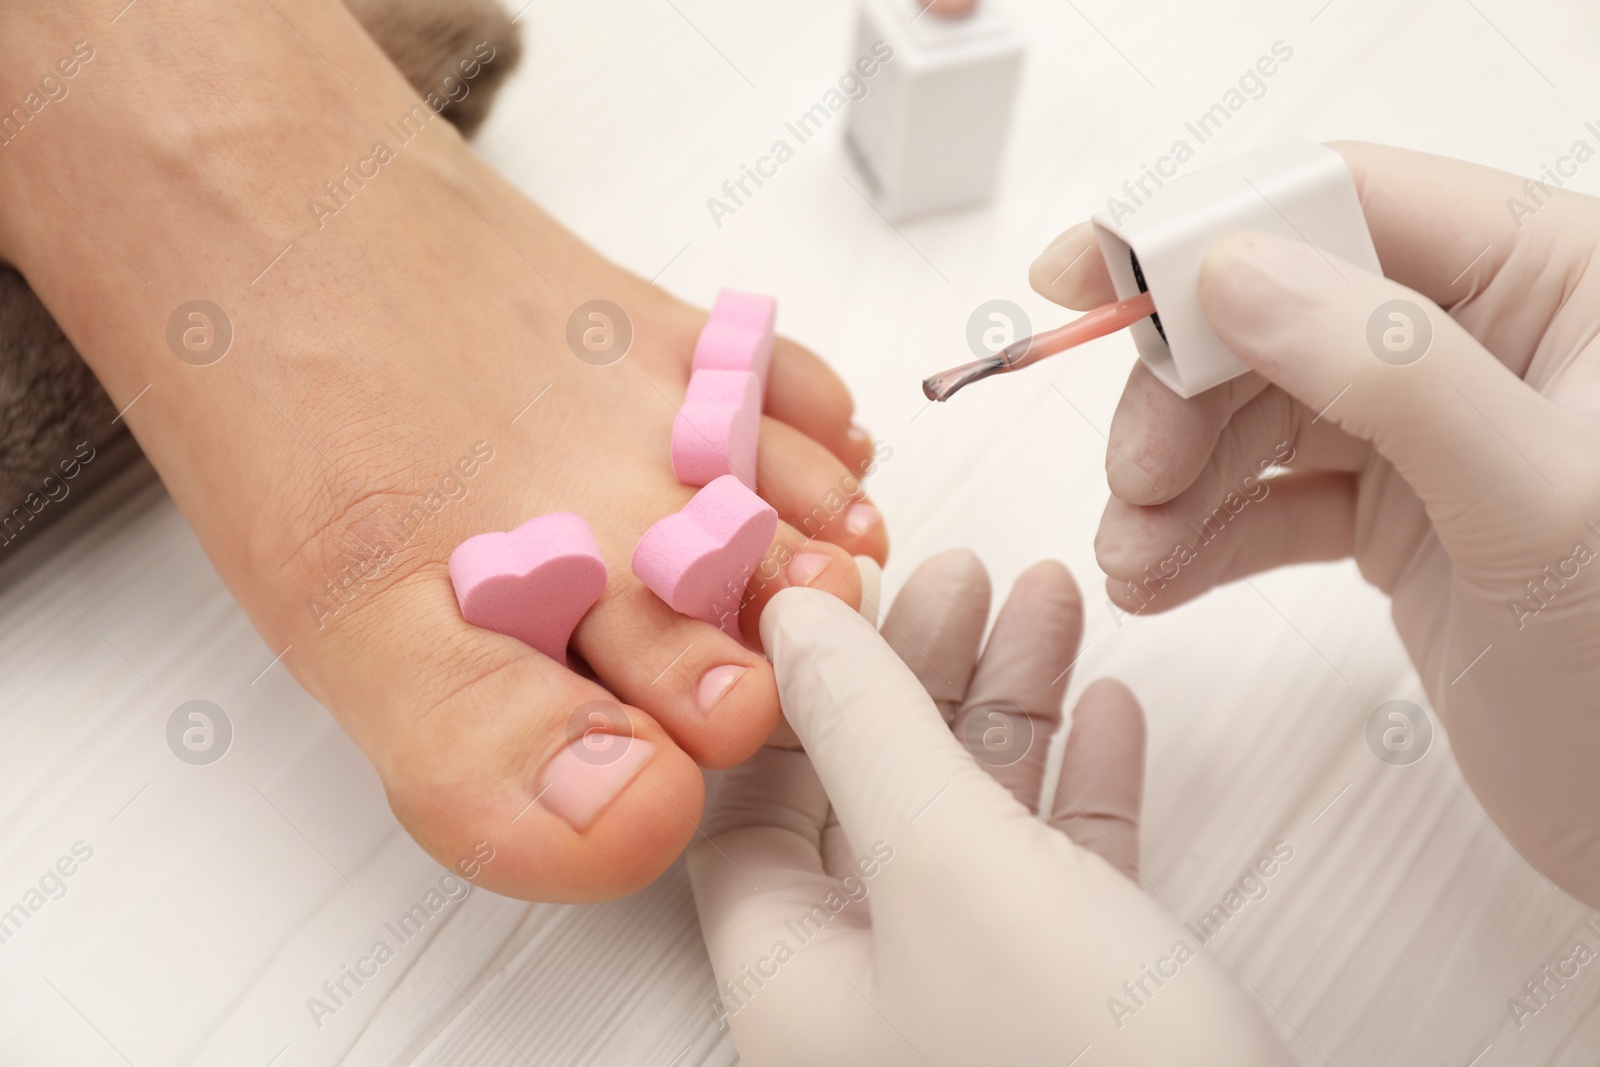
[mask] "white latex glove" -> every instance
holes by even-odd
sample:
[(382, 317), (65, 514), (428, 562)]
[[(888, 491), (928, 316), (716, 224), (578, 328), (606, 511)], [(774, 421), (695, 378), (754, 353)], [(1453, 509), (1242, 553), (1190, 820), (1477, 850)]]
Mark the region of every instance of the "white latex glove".
[[(1284, 564), (1354, 556), (1365, 578), (1393, 597), (1393, 617), (1466, 777), (1491, 817), (1519, 850), (1546, 875), (1590, 906), (1600, 906), (1600, 460), (1600, 200), (1531, 186), (1520, 178), (1469, 164), (1376, 145), (1335, 144), (1351, 167), (1387, 280), (1294, 241), (1234, 234), (1210, 250), (1199, 279), (1203, 306), (1215, 331), (1255, 372), (1183, 402), (1137, 364), (1113, 420), (1106, 466), (1113, 494), (1096, 545), (1112, 599), (1128, 610), (1164, 611), (1221, 583)], [(1030, 279), (1042, 295), (1070, 307), (1093, 307), (1115, 296), (1086, 226), (1063, 233), (1033, 266)], [(1211, 524), (1227, 531), (1174, 566), (1175, 547), (1200, 542), (1194, 528), (1233, 492), (1236, 514)], [(1257, 483), (1262, 462), (1291, 453), (1290, 476)]]
[(1247, 999), (1190, 935), (1133, 882), (1145, 735), (1133, 695), (1113, 681), (1090, 686), (1077, 707), (1050, 821), (1035, 817), (1048, 744), (1081, 632), (1081, 598), (1064, 567), (1042, 563), (1022, 576), (979, 657), (989, 598), (987, 575), (969, 552), (932, 559), (913, 577), (884, 623), (887, 642), (841, 601), (803, 587), (778, 593), (762, 616), (762, 640), (775, 665), (782, 704), (807, 753), (768, 748), (726, 777), (688, 862), (702, 927), (740, 1055), (747, 1065), (1065, 1066), (1092, 1047), (1084, 1066), (1245, 1067), (1293, 1062)]

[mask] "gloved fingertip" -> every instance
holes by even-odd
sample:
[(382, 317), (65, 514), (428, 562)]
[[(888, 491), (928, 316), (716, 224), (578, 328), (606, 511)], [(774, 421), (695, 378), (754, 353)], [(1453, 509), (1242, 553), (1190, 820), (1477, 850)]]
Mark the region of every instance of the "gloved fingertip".
[(782, 646), (793, 645), (796, 640), (806, 640), (808, 635), (820, 637), (839, 615), (848, 618), (859, 618), (856, 611), (826, 591), (800, 586), (789, 586), (774, 595), (763, 610), (759, 628), (763, 646), (772, 658)]
[(1260, 360), (1270, 360), (1309, 324), (1309, 310), (1328, 301), (1329, 286), (1340, 284), (1340, 274), (1331, 261), (1305, 242), (1250, 232), (1235, 232), (1218, 239), (1201, 262), (1197, 290), (1204, 315), (1219, 337), (1242, 358), (1261, 371)]
[(1198, 283), (1201, 300), (1209, 315), (1214, 309), (1235, 312), (1274, 312), (1287, 300), (1309, 297), (1323, 290), (1329, 283), (1340, 280), (1335, 266), (1308, 243), (1259, 233), (1237, 231), (1223, 236), (1214, 243), (1201, 262)]
[(924, 560), (913, 573), (919, 584), (924, 584), (963, 589), (970, 587), (981, 590), (983, 596), (987, 599), (990, 583), (988, 573), (977, 553), (967, 547), (957, 547), (942, 551)]
[(1070, 308), (1086, 310), (1113, 299), (1115, 295), (1090, 223), (1076, 224), (1056, 237), (1029, 267), (1029, 282), (1034, 291), (1049, 300)]

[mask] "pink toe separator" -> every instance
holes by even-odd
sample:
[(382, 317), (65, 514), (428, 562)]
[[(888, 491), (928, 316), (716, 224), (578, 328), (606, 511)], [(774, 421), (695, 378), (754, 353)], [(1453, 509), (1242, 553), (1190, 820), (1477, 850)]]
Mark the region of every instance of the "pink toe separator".
[(733, 474), (751, 489), (755, 486), (757, 450), (760, 429), (761, 397), (758, 378), (753, 372), (703, 369), (693, 372), (685, 399), (674, 422), (672, 433), (672, 465), (678, 481), (690, 486), (703, 486), (719, 476)]
[(763, 398), (766, 389), (774, 339), (776, 302), (772, 297), (723, 288), (719, 293), (695, 347), (693, 370), (743, 370), (757, 374)]
[(567, 646), (578, 623), (604, 592), (606, 567), (589, 524), (579, 514), (556, 512), (534, 518), (509, 532), (489, 532), (466, 539), (450, 554), (449, 571), (463, 617), (471, 624), (514, 637), (562, 664), (567, 664)]
[(709, 482), (679, 511), (664, 518), (645, 531), (632, 556), (632, 572), (676, 612), (721, 626), (724, 631), (736, 635), (738, 614), (746, 587), (771, 544), (778, 522), (776, 511), (734, 476), (726, 475)]
[(776, 304), (773, 298), (726, 289), (720, 292), (697, 343), (692, 374), (683, 406), (674, 422), (672, 437), (672, 461), (675, 475), (685, 485), (704, 486), (717, 477), (732, 474), (754, 489), (760, 420), (772, 350)]

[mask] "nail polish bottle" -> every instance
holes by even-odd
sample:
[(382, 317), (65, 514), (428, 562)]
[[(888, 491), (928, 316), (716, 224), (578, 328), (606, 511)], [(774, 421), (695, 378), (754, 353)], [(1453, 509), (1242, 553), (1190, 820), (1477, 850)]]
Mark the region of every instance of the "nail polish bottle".
[(997, 181), (1024, 51), (1023, 39), (1001, 9), (989, 0), (860, 0), (854, 55), (890, 54), (862, 97), (851, 104), (845, 140), (874, 202), (890, 221), (981, 203), (992, 195)]
[(1138, 205), (1121, 202), (1093, 215), (1093, 227), (1119, 300), (1151, 292), (1156, 312), (1129, 327), (1142, 360), (1158, 379), (1186, 399), (1249, 370), (1213, 332), (1201, 309), (1198, 291), (1199, 268), (1208, 250), (1223, 234), (1243, 230), (1295, 239), (1374, 273), (1382, 273), (1352, 176), (1340, 153), (1322, 145), (1287, 139), (1169, 180)]

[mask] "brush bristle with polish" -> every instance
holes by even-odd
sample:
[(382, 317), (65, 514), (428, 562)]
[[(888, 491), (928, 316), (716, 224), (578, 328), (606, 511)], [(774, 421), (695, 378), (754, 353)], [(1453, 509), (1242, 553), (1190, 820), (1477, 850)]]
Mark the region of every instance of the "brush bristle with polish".
[(924, 395), (931, 401), (944, 402), (962, 388), (971, 383), (1001, 372), (1008, 367), (1002, 354), (966, 364), (926, 379), (922, 383)]

